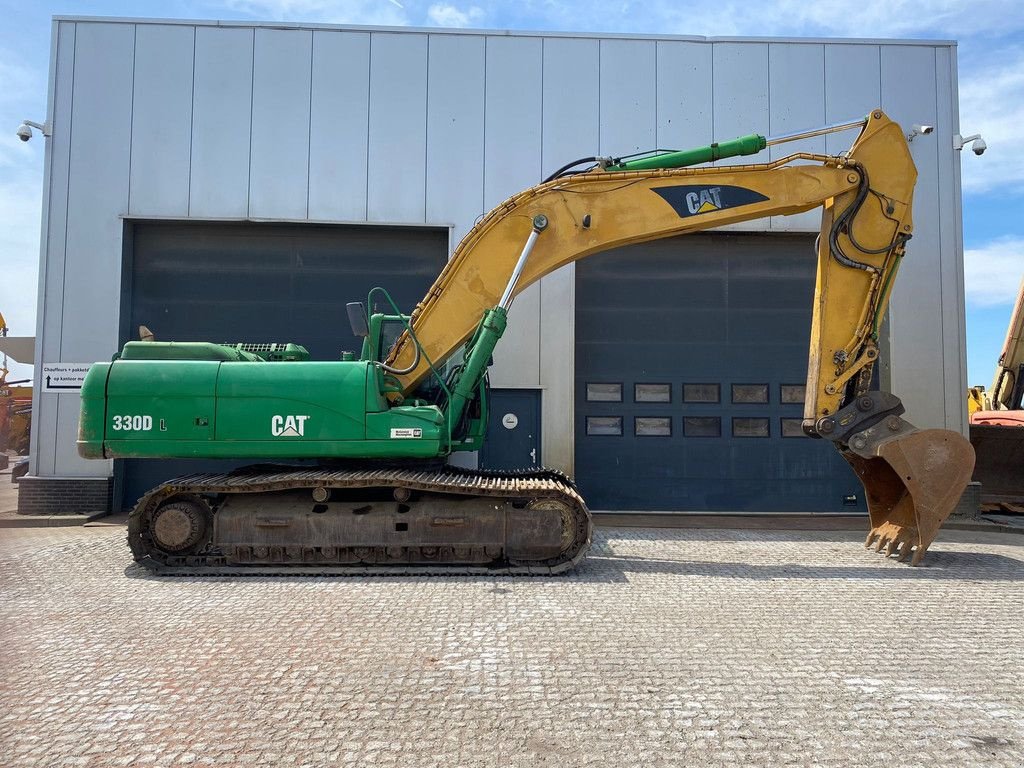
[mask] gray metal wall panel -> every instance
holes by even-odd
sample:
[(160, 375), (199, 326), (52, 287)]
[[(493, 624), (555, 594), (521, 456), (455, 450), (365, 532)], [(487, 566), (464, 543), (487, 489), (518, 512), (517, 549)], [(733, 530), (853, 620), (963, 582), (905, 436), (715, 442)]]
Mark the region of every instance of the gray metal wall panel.
[(951, 150), (953, 135), (958, 129), (955, 77), (955, 63), (954, 50), (947, 48), (935, 48), (937, 113), (936, 130), (932, 135), (937, 148), (938, 171), (939, 211), (947, 213), (939, 215), (941, 297), (943, 348), (943, 372), (946, 425), (965, 434), (968, 426), (965, 401), (963, 395), (967, 388), (966, 371), (966, 340), (963, 274), (962, 234), (959, 229), (962, 219), (958, 207), (960, 198), (959, 153)]
[[(889, 315), (892, 364), (892, 391), (904, 401), (912, 422), (931, 426), (945, 424), (945, 398), (942, 385), (943, 351), (941, 253), (938, 178), (938, 143), (930, 136), (911, 143), (911, 151), (919, 172), (914, 197), (914, 234), (893, 290)], [(916, 123), (935, 124), (937, 117), (936, 104), (935, 49), (912, 46), (883, 46), (881, 50), (882, 107), (889, 116), (906, 126)]]
[[(51, 92), (52, 101), (50, 118), (53, 124), (52, 136), (46, 144), (50, 171), (48, 182), (49, 198), (44, 200), (46, 224), (41, 247), (36, 352), (38, 360), (47, 362), (60, 359), (61, 326), (64, 314), (64, 269), (66, 253), (66, 231), (72, 122), (72, 106), (76, 29), (75, 23), (59, 22), (56, 26)], [(30, 472), (35, 475), (58, 475), (55, 458), (57, 439), (57, 402), (61, 395), (42, 394), (41, 365), (34, 369), (33, 422), (30, 441)], [(97, 464), (97, 474), (104, 475), (105, 467)]]
[(429, 63), (427, 89), (431, 95), (427, 107), (426, 182), (426, 221), (454, 224), (453, 242), (458, 243), (483, 211), (484, 111), (485, 107), (484, 90), (485, 46), (483, 36), (429, 36)]
[[(599, 146), (599, 87), (594, 73), (599, 71), (599, 43), (594, 39), (544, 39), (543, 54), (544, 83), (543, 89), (542, 166), (546, 175), (568, 162), (592, 152), (589, 148)], [(542, 409), (543, 431), (542, 455), (551, 466), (571, 469), (573, 465), (574, 443), (572, 435), (573, 415), (574, 325), (575, 265), (570, 265), (541, 279), (540, 358), (540, 384), (545, 389)]]
[(425, 221), (425, 168), (427, 81), (427, 36), (392, 33), (373, 33), (371, 41), (367, 219), (374, 221), (387, 221), (401, 223)]
[(594, 148), (599, 147), (600, 100), (598, 79), (595, 75), (600, 69), (600, 46), (598, 40), (568, 39), (544, 39), (543, 44), (543, 113), (542, 142), (543, 176), (547, 175), (568, 162), (593, 153)]
[(122, 223), (118, 217), (127, 211), (130, 158), (134, 26), (121, 24), (79, 24), (77, 31), (69, 173), (66, 260), (63, 277), (65, 316), (61, 332), (60, 359), (72, 361), (109, 359), (110, 338), (116, 338), (117, 314), (93, 311), (95, 307), (116, 306), (120, 285), (111, 277), (120, 273)]
[[(723, 140), (757, 131), (766, 132), (770, 123), (769, 100), (769, 47), (767, 43), (713, 43), (713, 131), (715, 139)], [(757, 155), (719, 161), (718, 165), (743, 164), (768, 161), (768, 151), (763, 151)]]
[[(769, 123), (769, 92), (768, 43), (713, 43), (713, 134), (716, 140), (723, 140), (755, 132), (765, 132)], [(768, 219), (754, 221), (725, 226), (717, 229), (724, 231), (767, 231), (770, 227)], [(763, 151), (756, 155), (719, 161), (715, 165), (732, 165), (768, 161), (768, 151)]]
[(656, 43), (652, 41), (624, 40), (601, 40), (600, 47), (599, 80), (600, 84), (600, 154), (620, 156), (654, 149), (657, 141), (657, 70)]
[(370, 34), (318, 30), (313, 32), (312, 87), (310, 126), (308, 216), (314, 220), (358, 221), (366, 218)]
[[(542, 40), (537, 38), (488, 37), (486, 41), (486, 62), (484, 148), (484, 210), (489, 210), (510, 196), (541, 180), (542, 64)], [(541, 287), (537, 282), (516, 297), (509, 314), (509, 327), (495, 351), (491, 379), (493, 385), (499, 387), (538, 386), (540, 379), (540, 309)]]
[(195, 52), (195, 71), (189, 215), (194, 217), (217, 218), (245, 218), (248, 214), (249, 170), (251, 127), (253, 42), (253, 29), (200, 27), (196, 29)]
[(196, 31), (194, 27), (173, 25), (138, 25), (136, 29), (136, 47), (133, 91), (129, 212), (134, 215), (186, 216), (188, 212), (192, 117), (194, 47)]
[(657, 45), (657, 145), (662, 148), (684, 149), (710, 143), (714, 140), (712, 104), (712, 46), (699, 43), (659, 41)]
[[(769, 47), (769, 110), (768, 135), (774, 136), (817, 127), (825, 124), (824, 46), (819, 44), (771, 43)], [(816, 231), (820, 229), (821, 213), (820, 208), (799, 215), (771, 217), (769, 224), (770, 229), (780, 231)], [(773, 160), (800, 152), (823, 153), (825, 149), (825, 137), (814, 137), (769, 148), (769, 157)]]
[[(829, 124), (842, 122), (864, 116), (881, 104), (879, 46), (831, 44), (825, 47), (825, 122)], [(848, 149), (857, 135), (857, 129), (836, 133), (825, 136), (825, 145), (827, 153), (834, 154)]]
[(253, 218), (306, 219), (308, 187), (312, 37), (312, 31), (259, 29), (255, 33), (253, 64), (252, 133), (249, 166), (249, 216)]
[[(64, 308), (59, 359), (74, 362), (109, 359), (111, 348), (117, 340), (117, 310), (100, 311), (96, 308), (115, 308), (119, 302), (120, 282), (112, 277), (120, 273), (122, 224), (119, 216), (127, 212), (131, 138), (134, 25), (90, 23), (77, 25), (69, 173), (66, 258), (63, 277)], [(57, 395), (69, 403), (59, 405), (57, 424), (56, 468), (61, 475), (92, 475), (98, 470), (94, 464), (78, 458), (75, 448), (78, 419), (78, 396)]]

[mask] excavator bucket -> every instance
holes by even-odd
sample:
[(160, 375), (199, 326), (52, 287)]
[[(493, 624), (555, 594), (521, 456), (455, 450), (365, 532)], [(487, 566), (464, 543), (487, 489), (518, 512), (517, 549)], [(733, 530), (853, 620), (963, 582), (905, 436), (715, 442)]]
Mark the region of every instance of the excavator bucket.
[(897, 555), (899, 560), (918, 565), (943, 523), (955, 508), (972, 475), (976, 455), (970, 442), (958, 433), (939, 429), (917, 430), (912, 429), (899, 435), (876, 441), (855, 437), (843, 455), (859, 476), (865, 489), (871, 528), (865, 543), (866, 548), (874, 545), (876, 551), (885, 551), (886, 556)]

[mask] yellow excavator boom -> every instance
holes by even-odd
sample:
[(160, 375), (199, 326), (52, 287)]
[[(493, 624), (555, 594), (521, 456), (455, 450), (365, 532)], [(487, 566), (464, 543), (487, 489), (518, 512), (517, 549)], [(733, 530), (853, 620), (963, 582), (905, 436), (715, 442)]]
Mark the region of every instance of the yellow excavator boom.
[(515, 195), (486, 215), (464, 238), (426, 296), (412, 312), (413, 341), (406, 332), (396, 343), (387, 360), (401, 386), (394, 399), (413, 391), (434, 365), (449, 358), (471, 337), (485, 312), (561, 266), (619, 246), (696, 232), (773, 215), (788, 215), (822, 207), (803, 429), (810, 435), (833, 441), (865, 485), (871, 523), (868, 543), (918, 562), (969, 482), (974, 459), (970, 444), (961, 434), (944, 430), (919, 430), (900, 418), (904, 408), (892, 394), (868, 391), (877, 356), (879, 331), (897, 271), (913, 230), (912, 199), (917, 175), (902, 128), (878, 110), (869, 115), (850, 151), (841, 155), (796, 154), (767, 164), (623, 171), (612, 165), (553, 179)]

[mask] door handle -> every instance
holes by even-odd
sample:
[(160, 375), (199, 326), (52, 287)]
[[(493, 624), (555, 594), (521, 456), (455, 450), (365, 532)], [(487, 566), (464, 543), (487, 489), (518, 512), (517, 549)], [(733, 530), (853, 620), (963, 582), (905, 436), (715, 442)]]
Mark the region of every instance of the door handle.
[(534, 465), (536, 465), (537, 461), (536, 452), (536, 448), (533, 448), (530, 452), (531, 460)]

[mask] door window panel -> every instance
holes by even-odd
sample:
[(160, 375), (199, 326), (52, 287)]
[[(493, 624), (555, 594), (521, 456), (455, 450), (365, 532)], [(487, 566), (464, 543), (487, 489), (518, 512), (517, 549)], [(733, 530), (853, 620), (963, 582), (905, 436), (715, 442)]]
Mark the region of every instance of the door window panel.
[(586, 435), (591, 436), (607, 435), (610, 436), (622, 436), (622, 417), (616, 416), (588, 416), (586, 419)]
[(708, 384), (683, 384), (683, 399), (685, 403), (720, 403), (720, 385), (716, 383)]
[(634, 422), (634, 432), (636, 436), (671, 436), (672, 432), (671, 417), (635, 417)]
[(768, 403), (768, 396), (769, 388), (767, 384), (732, 384), (732, 403), (737, 404), (761, 404)]
[(622, 383), (594, 383), (588, 382), (586, 385), (586, 400), (589, 402), (622, 402)]
[(721, 437), (721, 421), (720, 417), (685, 417), (683, 420), (683, 433), (685, 437)]
[(769, 422), (769, 418), (753, 417), (734, 417), (732, 420), (732, 433), (734, 437), (765, 438), (770, 437)]

